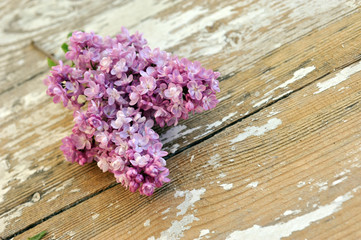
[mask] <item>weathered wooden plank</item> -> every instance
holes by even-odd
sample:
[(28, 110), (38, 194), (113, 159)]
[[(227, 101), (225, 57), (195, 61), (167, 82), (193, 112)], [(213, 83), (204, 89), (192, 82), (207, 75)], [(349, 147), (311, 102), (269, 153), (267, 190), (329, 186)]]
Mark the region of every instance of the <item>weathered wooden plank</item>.
[[(173, 181), (149, 198), (139, 196), (126, 192), (118, 185), (38, 225), (14, 239), (21, 239), (47, 229), (51, 238), (126, 239), (195, 239), (203, 234), (215, 239), (247, 239), (247, 235), (256, 239), (264, 237), (275, 239), (298, 236), (302, 238), (312, 238), (321, 236), (326, 239), (360, 234), (359, 226), (354, 223), (344, 224), (344, 220), (354, 217), (356, 222), (360, 222), (360, 217), (355, 210), (361, 199), (361, 149), (361, 121), (360, 117), (361, 87), (359, 80), (361, 76), (361, 62), (356, 63), (319, 80), (286, 98), (230, 127), (201, 143), (173, 157), (169, 163), (172, 173)], [(342, 232), (331, 226), (342, 226)]]
[[(118, 32), (122, 25), (129, 27), (132, 31), (138, 30), (144, 33), (151, 46), (169, 50), (179, 55), (197, 59), (207, 64), (211, 63), (225, 75), (233, 74), (241, 69), (249, 68), (255, 60), (288, 42), (293, 41), (315, 29), (319, 28), (357, 9), (360, 3), (346, 2), (337, 0), (327, 4), (317, 0), (306, 2), (257, 0), (253, 1), (220, 1), (206, 2), (197, 0), (189, 1), (173, 1), (138, 0), (134, 1), (108, 1), (100, 3), (89, 1), (76, 2), (72, 1), (63, 1), (60, 6), (47, 2), (40, 4), (35, 4), (31, 2), (10, 1), (2, 6), (4, 14), (0, 19), (3, 23), (0, 27), (0, 55), (11, 55), (10, 51), (27, 46), (34, 40), (43, 50), (53, 54), (60, 59), (62, 55), (59, 45), (64, 41), (68, 32), (75, 29), (91, 30), (103, 35), (113, 35)], [(17, 9), (20, 4), (24, 9)], [(52, 11), (56, 5), (56, 12)]]
[[(47, 191), (46, 187), (53, 189), (62, 187), (62, 181), (66, 181), (75, 171), (79, 171), (79, 176), (91, 171), (98, 172), (92, 166), (84, 167), (73, 167), (70, 174), (63, 177), (62, 173), (68, 164), (63, 162), (58, 147), (61, 138), (67, 134), (72, 124), (70, 114), (49, 102), (46, 98), (39, 97), (32, 102), (47, 101), (33, 108), (27, 107), (20, 108), (19, 112), (23, 115), (14, 115), (17, 117), (22, 116), (21, 120), (8, 122), (2, 125), (3, 132), (1, 141), (6, 143), (1, 146), (1, 152), (8, 154), (3, 157), (2, 162), (7, 163), (6, 159), (11, 160), (11, 166), (4, 165), (4, 170), (13, 178), (18, 178), (9, 185), (5, 183), (3, 190), (6, 194), (5, 199), (1, 206), (2, 220), (11, 228), (9, 234), (16, 232), (26, 226), (43, 218), (84, 197), (110, 185), (113, 181), (110, 175), (93, 187), (91, 182), (85, 182), (83, 178), (75, 180), (74, 185), (65, 186), (61, 201), (50, 209), (46, 207), (50, 205), (48, 201), (55, 198), (58, 193), (54, 190), (44, 196)], [(187, 137), (192, 141), (177, 140), (168, 134), (163, 135), (163, 139), (174, 149), (174, 145), (181, 147), (197, 140), (200, 132), (207, 132), (210, 125), (213, 133), (230, 122), (240, 118), (239, 113), (223, 121), (224, 117), (230, 115), (230, 109), (241, 108), (241, 112), (253, 111), (261, 106), (253, 108), (255, 102), (262, 101), (263, 97), (258, 98), (256, 91), (266, 93), (269, 89), (264, 79), (261, 74), (265, 66), (277, 66), (267, 74), (270, 78), (275, 77), (281, 82), (274, 82), (272, 87), (279, 91), (278, 97), (289, 90), (276, 87), (291, 80), (296, 71), (289, 69), (305, 68), (314, 66), (318, 69), (313, 71), (306, 77), (288, 85), (289, 89), (295, 90), (313, 81), (330, 71), (358, 58), (355, 48), (360, 43), (356, 40), (360, 27), (355, 20), (360, 16), (356, 13), (348, 17), (295, 43), (281, 48), (273, 54), (266, 57), (255, 64), (255, 69), (246, 71), (242, 75), (250, 80), (244, 85), (246, 89), (232, 89), (235, 85), (239, 84), (239, 74), (223, 82), (221, 86), (224, 91), (219, 96), (224, 99), (216, 110), (208, 113), (196, 116), (178, 127), (173, 128), (174, 135), (180, 134), (180, 139)], [(41, 199), (37, 202), (37, 206), (44, 205), (45, 212), (39, 212), (40, 207), (25, 207), (35, 192), (41, 193)], [(30, 214), (33, 218), (26, 218), (12, 213), (9, 209), (21, 209), (24, 216)], [(27, 168), (26, 174), (15, 168), (20, 161)], [(71, 192), (76, 184), (83, 186), (86, 190), (78, 192)], [(242, 99), (243, 93), (253, 93), (243, 98), (248, 98), (245, 105), (238, 105)], [(322, 40), (326, 35), (332, 35), (329, 39), (334, 45), (327, 45)], [(315, 56), (314, 64), (305, 67), (305, 62)], [(195, 130), (189, 131), (198, 127), (200, 119), (205, 126)], [(183, 125), (192, 126), (193, 123), (195, 127), (184, 130)], [(42, 171), (52, 166), (51, 172), (47, 173)], [(38, 159), (41, 163), (32, 163), (32, 159)], [(340, 48), (332, 48), (332, 52), (328, 49), (339, 44)], [(36, 184), (43, 181), (46, 186), (41, 186)], [(295, 57), (291, 59), (289, 53), (293, 53)], [(13, 218), (9, 219), (8, 214), (13, 214)], [(34, 134), (33, 129), (37, 129), (38, 134)], [(343, 32), (336, 32), (343, 27)], [(53, 156), (60, 156), (56, 161)], [(42, 97), (45, 91), (41, 88)], [(302, 49), (312, 49), (309, 52)], [(33, 85), (34, 90), (39, 85)], [(319, 64), (326, 61), (328, 64)], [(104, 176), (98, 173), (100, 178)], [(11, 203), (6, 199), (12, 199)], [(10, 178), (3, 178), (7, 181)], [(347, 47), (342, 48), (342, 44)], [(34, 142), (38, 144), (28, 144)]]
[[(41, 72), (46, 72), (48, 69), (45, 56), (35, 49), (29, 45), (28, 46), (12, 51), (8, 54), (4, 55), (0, 55), (0, 94), (10, 90), (16, 88), (20, 85), (25, 81), (33, 78)], [(4, 107), (9, 102), (1, 101), (0, 104), (0, 109)], [(9, 109), (12, 106), (8, 106)]]

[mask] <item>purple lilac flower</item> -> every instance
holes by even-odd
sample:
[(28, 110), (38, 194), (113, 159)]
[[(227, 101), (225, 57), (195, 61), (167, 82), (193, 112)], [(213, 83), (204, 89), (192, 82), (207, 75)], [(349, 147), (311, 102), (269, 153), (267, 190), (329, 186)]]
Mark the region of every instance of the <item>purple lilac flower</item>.
[(198, 85), (198, 83), (194, 81), (192, 81), (188, 83), (187, 86), (189, 90), (188, 90), (191, 97), (191, 98), (199, 100), (203, 99), (202, 98), (202, 92), (206, 90), (206, 87), (203, 85)]
[(127, 72), (128, 68), (126, 64), (126, 60), (124, 59), (120, 59), (115, 65), (111, 71), (112, 76), (113, 75), (115, 75), (119, 78), (121, 78), (124, 72)]
[(175, 102), (179, 102), (180, 95), (182, 92), (182, 87), (173, 83), (170, 83), (168, 86), (168, 90), (167, 88), (164, 92), (164, 96), (169, 99)]
[(90, 87), (88, 89), (87, 87), (84, 91), (84, 95), (88, 97), (87, 99), (90, 100), (95, 97), (101, 97), (103, 95), (100, 91), (100, 89), (99, 85), (92, 81), (90, 81), (88, 86)]
[[(43, 81), (47, 88), (47, 94), (53, 98), (54, 103), (61, 103), (74, 112), (74, 126), (71, 135), (63, 139), (61, 149), (68, 161), (83, 164), (96, 161), (99, 168), (104, 172), (108, 171), (114, 174), (115, 180), (133, 192), (138, 191), (142, 194), (149, 196), (153, 194), (155, 189), (170, 181), (168, 177), (169, 171), (166, 167), (165, 157), (168, 153), (162, 150), (163, 146), (159, 139), (159, 135), (153, 130), (154, 122), (161, 127), (168, 125), (176, 125), (180, 119), (187, 119), (190, 112), (200, 112), (214, 108), (218, 102), (215, 93), (220, 91), (218, 79), (219, 73), (203, 68), (199, 62), (192, 62), (185, 58), (179, 58), (159, 49), (151, 49), (141, 34), (137, 33), (131, 35), (126, 28), (122, 28), (121, 33), (114, 38), (99, 36), (93, 33), (74, 31), (70, 39), (69, 50), (65, 55), (68, 60), (74, 63), (74, 68), (59, 61), (59, 65), (52, 68), (50, 75)], [(86, 102), (79, 100), (86, 98)]]

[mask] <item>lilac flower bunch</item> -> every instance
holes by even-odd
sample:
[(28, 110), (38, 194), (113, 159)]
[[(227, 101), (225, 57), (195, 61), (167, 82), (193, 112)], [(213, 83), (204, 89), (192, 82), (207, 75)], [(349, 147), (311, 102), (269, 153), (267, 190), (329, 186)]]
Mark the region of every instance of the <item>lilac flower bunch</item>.
[(218, 102), (215, 95), (219, 89), (217, 79), (220, 73), (204, 69), (199, 62), (192, 62), (184, 58), (180, 59), (164, 51), (149, 48), (145, 39), (137, 32), (131, 36), (126, 28), (122, 28), (121, 33), (114, 38), (108, 37), (103, 38), (95, 34), (78, 31), (72, 33), (65, 57), (72, 62), (72, 66), (66, 65), (61, 62), (52, 68), (51, 73), (44, 81), (47, 88), (47, 94), (53, 98), (54, 103), (62, 102), (64, 106), (73, 111), (75, 124), (71, 135), (64, 138), (60, 147), (68, 161), (83, 164), (96, 161), (99, 168), (104, 172), (108, 171), (114, 174), (117, 181), (133, 192), (139, 190), (140, 194), (151, 196), (156, 187), (160, 187), (166, 182), (170, 181), (167, 177), (169, 173), (164, 158), (167, 154), (162, 148), (159, 136), (153, 129), (154, 123), (162, 127), (166, 125), (176, 125), (180, 119), (187, 119), (189, 112), (200, 112), (214, 108)]

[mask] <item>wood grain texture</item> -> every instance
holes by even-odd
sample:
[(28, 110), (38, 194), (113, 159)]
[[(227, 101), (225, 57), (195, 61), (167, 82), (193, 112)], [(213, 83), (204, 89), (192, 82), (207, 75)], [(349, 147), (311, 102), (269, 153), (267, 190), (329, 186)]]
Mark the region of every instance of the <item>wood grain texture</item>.
[[(107, 202), (108, 197), (122, 198), (121, 213), (94, 218), (105, 223), (116, 217), (122, 219), (108, 230), (104, 224), (94, 230), (91, 236), (98, 238), (101, 231), (106, 236), (116, 233), (125, 233), (122, 217), (131, 215), (148, 204), (159, 205), (163, 202), (172, 202), (173, 208), (182, 202), (182, 197), (174, 198), (174, 189), (200, 189), (188, 182), (199, 173), (193, 169), (189, 176), (178, 172), (180, 161), (197, 156), (180, 153), (169, 160), (173, 182), (157, 193), (154, 201), (129, 194), (114, 184), (112, 174), (101, 174), (94, 164), (82, 167), (69, 164), (64, 161), (59, 149), (60, 139), (69, 133), (72, 125), (70, 113), (52, 103), (45, 95), (45, 88), (40, 81), (46, 76), (45, 56), (30, 46), (30, 42), (34, 41), (43, 49), (60, 58), (59, 44), (70, 29), (94, 30), (101, 34), (115, 35), (121, 25), (143, 32), (152, 46), (159, 46), (180, 55), (200, 60), (206, 67), (220, 70), (222, 74), (221, 92), (218, 96), (222, 101), (216, 109), (182, 122), (176, 127), (159, 130), (168, 150), (176, 153), (190, 146), (190, 151), (199, 151), (201, 145), (195, 145), (218, 132), (207, 141), (216, 141), (219, 134), (236, 134), (229, 126), (243, 119), (238, 125), (246, 121), (244, 128), (260, 120), (253, 114), (262, 109), (270, 116), (279, 112), (271, 104), (292, 93), (288, 99), (293, 99), (293, 93), (316, 81), (320, 83), (323, 77), (354, 62), (359, 60), (360, 38), (361, 31), (359, 5), (357, 1), (334, 1), (327, 5), (320, 1), (303, 2), (285, 1), (239, 1), (206, 3), (202, 1), (190, 1), (186, 4), (181, 1), (120, 1), (112, 4), (102, 3), (102, 5), (66, 1), (57, 13), (43, 13), (41, 9), (51, 6), (27, 2), (25, 11), (10, 11), (17, 4), (1, 4), (0, 9), (8, 13), (0, 19), (3, 23), (0, 35), (8, 37), (0, 39), (0, 80), (3, 84), (0, 88), (0, 171), (6, 173), (1, 180), (6, 182), (0, 189), (0, 236), (9, 236), (27, 227), (36, 225), (44, 219), (53, 222), (61, 216), (72, 216), (77, 212), (101, 200)], [(213, 205), (218, 209), (227, 206), (227, 199), (223, 205), (219, 191), (229, 187), (232, 182), (222, 186), (218, 186), (206, 191), (212, 199), (218, 199)], [(141, 224), (141, 214), (148, 214), (152, 226), (163, 218), (152, 212), (148, 207), (127, 224)], [(57, 237), (71, 238), (74, 232), (65, 232), (66, 226), (74, 226), (71, 222), (62, 223), (64, 227), (55, 231)], [(258, 149), (279, 146), (256, 142), (248, 147)], [(177, 217), (174, 209), (168, 212), (174, 214), (163, 221), (169, 225), (171, 219), (182, 222), (183, 218)], [(350, 224), (350, 230), (344, 229), (344, 234), (357, 234), (357, 224)], [(332, 104), (324, 94), (315, 101), (325, 101), (324, 106)], [(151, 233), (158, 239), (161, 228), (150, 232), (146, 229), (140, 231)], [(215, 178), (211, 173), (206, 172), (197, 178)], [(312, 123), (317, 118), (310, 113), (305, 119)], [(197, 161), (209, 161), (209, 156), (199, 155)], [(306, 128), (301, 128), (300, 134), (313, 134)], [(234, 231), (247, 225), (232, 225)], [(281, 171), (290, 172), (295, 170), (291, 166)], [(331, 193), (324, 202), (333, 202)], [(354, 206), (360, 201), (354, 198), (350, 202)], [(218, 220), (229, 225), (231, 220), (222, 219)], [(253, 173), (253, 168), (245, 168), (245, 172)], [(209, 221), (218, 222), (214, 219), (207, 212)], [(191, 233), (198, 221), (193, 220)], [(215, 236), (224, 238), (226, 231)], [(126, 238), (138, 237), (133, 232)], [(239, 171), (242, 166), (236, 164), (235, 171)], [(85, 226), (77, 225), (77, 233)], [(25, 60), (19, 63), (19, 58), (22, 54)], [(274, 197), (279, 188), (269, 194)], [(342, 189), (334, 194), (347, 193)], [(215, 151), (223, 152), (221, 148), (215, 147)], [(330, 179), (327, 184), (331, 184), (332, 176), (326, 175)], [(98, 208), (106, 212), (103, 204)], [(308, 205), (303, 212), (311, 211)], [(75, 239), (84, 237), (81, 232)], [(200, 229), (197, 234), (190, 235), (198, 238)], [(242, 151), (233, 156), (243, 155)], [(95, 212), (87, 215), (98, 216)], [(135, 13), (132, 9), (142, 9)], [(247, 223), (256, 223), (255, 219)], [(189, 169), (188, 163), (183, 168)], [(286, 155), (291, 153), (284, 149)], [(183, 220), (190, 221), (192, 217)]]
[[(250, 117), (230, 127), (201, 143), (173, 157), (169, 162), (173, 181), (150, 198), (143, 197), (123, 191), (122, 187), (118, 185), (38, 225), (14, 239), (21, 239), (47, 228), (54, 239), (73, 237), (77, 239), (159, 239), (197, 238), (202, 230), (207, 229), (212, 239), (245, 239), (248, 230), (256, 240), (263, 236), (272, 236), (272, 232), (282, 237), (315, 239), (322, 235), (322, 239), (336, 239), (348, 234), (354, 237), (359, 233), (359, 223), (345, 225), (344, 221), (357, 217), (361, 195), (361, 171), (360, 156), (361, 132), (360, 105), (361, 99), (360, 72), (354, 74), (341, 83), (318, 94), (319, 85), (337, 77), (339, 71), (310, 85), (273, 105), (273, 111), (280, 112), (270, 117), (270, 109), (266, 108)], [(348, 68), (358, 67), (361, 72), (361, 63), (356, 63)], [(308, 226), (316, 230), (310, 232)]]
[[(212, 1), (211, 3), (197, 0), (187, 1), (154, 0), (118, 1), (108, 1), (97, 3), (90, 1), (63, 1), (61, 5), (48, 1), (31, 2), (18, 0), (19, 1), (3, 1), (0, 10), (5, 13), (0, 19), (3, 24), (0, 27), (0, 55), (13, 56), (12, 52), (26, 47), (33, 41), (44, 51), (54, 54), (56, 58), (63, 58), (60, 46), (69, 32), (75, 29), (80, 29), (96, 32), (103, 35), (115, 35), (119, 30), (121, 26), (127, 26), (130, 30), (143, 32), (152, 47), (159, 47), (173, 52), (178, 55), (200, 60), (204, 64), (212, 63), (212, 67), (220, 70), (223, 75), (233, 74), (239, 70), (249, 68), (256, 59), (289, 42), (293, 41), (315, 29), (321, 28), (343, 16), (351, 13), (358, 9), (359, 4), (352, 1), (344, 1), (336, 0), (329, 4), (325, 4), (321, 1), (300, 2), (279, 0), (275, 1), (260, 0), (248, 1)], [(23, 9), (16, 9), (21, 5)], [(11, 61), (6, 65), (11, 65)]]

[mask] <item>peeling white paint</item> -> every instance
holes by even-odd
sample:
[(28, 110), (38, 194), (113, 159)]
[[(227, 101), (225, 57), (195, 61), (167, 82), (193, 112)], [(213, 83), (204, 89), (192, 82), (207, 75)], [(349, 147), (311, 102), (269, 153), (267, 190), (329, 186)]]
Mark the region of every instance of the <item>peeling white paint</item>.
[(297, 187), (299, 188), (303, 187), (306, 183), (307, 182), (301, 181), (299, 183), (298, 181)]
[(360, 71), (361, 71), (361, 61), (357, 63), (347, 67), (343, 69), (338, 73), (337, 72), (336, 76), (330, 79), (323, 82), (317, 83), (317, 87), (320, 89), (317, 91), (313, 93), (316, 94), (317, 94), (322, 92), (332, 87), (333, 87), (346, 80), (351, 76), (356, 73)]
[(101, 214), (96, 213), (92, 215), (92, 219), (94, 220), (98, 218), (100, 215)]
[(240, 102), (236, 104), (236, 106), (240, 106), (241, 105), (245, 102), (243, 101)]
[(179, 144), (175, 144), (171, 146), (169, 150), (171, 153), (175, 153), (178, 149), (180, 146)]
[(268, 103), (270, 99), (271, 101), (272, 97), (273, 96), (270, 96), (268, 97), (264, 99), (263, 99), (252, 106), (255, 108), (257, 108), (264, 104)]
[(294, 82), (303, 78), (316, 69), (316, 67), (314, 66), (309, 66), (311, 67), (302, 68), (294, 72), (293, 77), (290, 79), (266, 93), (265, 96), (267, 96), (271, 95), (278, 89), (284, 88), (288, 87), (289, 84), (294, 83)]
[(250, 183), (245, 187), (250, 188), (256, 188), (258, 185), (259, 184), (258, 181), (255, 181)]
[(171, 222), (171, 227), (164, 231), (162, 231), (160, 237), (156, 239), (155, 238), (154, 236), (148, 238), (148, 240), (166, 240), (173, 239), (175, 240), (184, 237), (184, 231), (190, 229), (189, 223), (190, 224), (194, 222), (200, 220), (192, 214), (190, 214), (185, 216), (180, 220), (175, 220)]
[[(54, 187), (50, 186), (44, 189), (45, 190), (47, 191), (43, 194), (45, 196), (55, 191), (55, 192), (59, 192), (64, 190), (68, 187), (71, 186), (74, 180), (74, 177), (71, 178), (65, 181), (58, 187)], [(58, 183), (56, 183), (52, 186), (60, 184), (59, 183), (59, 181)]]
[(293, 232), (302, 230), (310, 226), (314, 222), (318, 221), (335, 213), (341, 209), (343, 203), (349, 200), (353, 197), (353, 193), (359, 190), (361, 187), (357, 187), (343, 195), (338, 197), (329, 204), (319, 207), (313, 211), (298, 217), (292, 219), (286, 222), (283, 222), (273, 225), (264, 226), (264, 227), (257, 225), (253, 225), (253, 227), (243, 230), (238, 230), (231, 233), (226, 239), (227, 240), (252, 239), (261, 239), (276, 240), (280, 239), (284, 237), (289, 237)]
[(272, 109), (273, 110), (269, 112), (267, 116), (267, 117), (271, 117), (278, 114), (279, 113), (281, 113), (279, 111), (275, 111)]
[(56, 199), (61, 195), (59, 194), (57, 194), (53, 196), (46, 201), (49, 202), (50, 202)]
[(187, 126), (183, 125), (177, 125), (179, 126), (175, 126), (168, 130), (160, 136), (160, 139), (163, 144), (166, 144), (175, 140), (179, 138), (187, 135), (201, 128), (201, 126), (196, 127), (185, 131), (183, 130), (187, 129)]
[(317, 181), (316, 186), (320, 187), (319, 188), (318, 192), (321, 192), (327, 190), (328, 188), (327, 183), (328, 185), (328, 181), (323, 181), (325, 182), (318, 182)]
[(217, 153), (218, 154), (216, 154), (212, 156), (211, 157), (209, 161), (207, 161), (208, 165), (207, 163), (204, 167), (213, 166), (213, 169), (215, 169), (223, 165), (219, 163), (221, 159), (221, 155)]
[(206, 236), (206, 235), (210, 233), (209, 229), (202, 229), (200, 232), (199, 236), (197, 236), (199, 237), (193, 240), (199, 240), (203, 239), (203, 237), (209, 238)]
[(26, 203), (19, 205), (15, 207), (9, 211), (4, 213), (0, 215), (0, 234), (3, 233), (6, 228), (10, 223), (13, 219), (21, 217), (24, 209), (33, 205), (35, 203), (31, 202), (26, 202)]
[(225, 190), (229, 190), (233, 188), (233, 183), (229, 183), (231, 184), (221, 184), (220, 186)]
[(288, 90), (290, 91), (287, 91), (278, 96), (275, 97), (271, 100), (275, 101), (293, 92), (293, 90)]
[(285, 216), (297, 214), (301, 212), (301, 210), (287, 210), (282, 214)]
[(252, 107), (257, 108), (266, 103), (268, 103), (272, 98), (274, 99), (272, 100), (277, 100), (282, 97), (292, 92), (292, 90), (290, 90), (282, 94), (273, 98), (273, 97), (274, 92), (279, 89), (283, 89), (287, 88), (289, 84), (294, 83), (294, 82), (303, 78), (310, 73), (316, 69), (316, 67), (314, 66), (309, 66), (311, 67), (302, 68), (294, 72), (293, 77), (276, 87), (264, 94), (264, 96), (265, 98), (258, 102)]
[(160, 213), (163, 215), (169, 212), (170, 211), (170, 207), (168, 208), (162, 212)]
[(223, 178), (227, 176), (226, 174), (222, 173), (221, 173), (216, 177), (219, 178)]
[(150, 226), (150, 219), (148, 219), (144, 222), (143, 226), (144, 224), (144, 227), (146, 227)]
[(349, 177), (345, 176), (332, 182), (332, 186), (334, 186), (344, 181)]
[(75, 236), (76, 232), (74, 231), (68, 231), (67, 234), (71, 237)]
[(213, 131), (214, 130), (210, 130), (206, 131), (199, 135), (194, 137), (193, 139), (195, 139), (195, 140), (207, 135)]
[(60, 187), (55, 188), (55, 191), (58, 192), (64, 190), (66, 187), (71, 186), (73, 181), (74, 181), (74, 177), (73, 177), (69, 179), (65, 181), (64, 181)]
[(205, 187), (200, 189), (194, 189), (190, 191), (189, 190), (183, 191), (176, 191), (176, 193), (174, 195), (175, 198), (182, 197), (186, 196), (184, 202), (177, 206), (177, 209), (181, 210), (177, 213), (177, 216), (182, 215), (184, 215), (187, 211), (189, 207), (194, 207), (194, 203), (200, 200), (201, 195), (203, 195), (206, 191)]
[(80, 189), (73, 189), (69, 191), (69, 193), (73, 193), (80, 192)]
[(233, 144), (239, 142), (240, 142), (251, 136), (260, 136), (267, 132), (268, 132), (275, 129), (280, 125), (282, 124), (282, 121), (280, 119), (276, 118), (270, 118), (267, 123), (261, 126), (257, 127), (254, 126), (248, 127), (245, 128), (243, 133), (240, 134), (235, 138), (229, 141)]
[(230, 98), (232, 95), (230, 94), (228, 94), (218, 99), (219, 102), (223, 101)]
[[(179, 239), (184, 237), (184, 231), (191, 229), (189, 225), (195, 221), (199, 221), (199, 219), (192, 214), (185, 215), (189, 208), (189, 207), (194, 208), (194, 203), (200, 200), (200, 196), (204, 194), (206, 190), (204, 187), (200, 189), (194, 189), (190, 191), (189, 190), (183, 191), (176, 191), (174, 197), (176, 198), (181, 197), (185, 197), (185, 201), (176, 207), (180, 210), (177, 214), (178, 217), (180, 215), (184, 217), (180, 220), (175, 220), (171, 222), (171, 226), (167, 229), (161, 232), (160, 237), (156, 239), (158, 240)], [(154, 236), (148, 238), (148, 240), (156, 240)], [(163, 212), (168, 212), (168, 209)]]
[(226, 116), (221, 119), (223, 120), (219, 120), (211, 124), (208, 124), (206, 130), (212, 129), (213, 128), (218, 127), (224, 122), (231, 118), (237, 114), (237, 112), (232, 112), (234, 113), (230, 113)]
[(180, 132), (186, 129), (188, 127), (184, 125), (177, 125), (166, 131), (165, 133), (161, 134), (159, 139), (160, 139), (163, 144), (165, 144), (171, 142), (176, 139), (180, 136)]
[(36, 172), (37, 172), (37, 169), (31, 169), (31, 166), (32, 162), (30, 161), (26, 161), (24, 158), (23, 160), (12, 167), (6, 158), (6, 156), (2, 156), (1, 158), (0, 156), (0, 174), (1, 172), (0, 179), (0, 203), (4, 201), (5, 197), (5, 195), (11, 188), (10, 184), (13, 182), (17, 181), (18, 184), (25, 182), (28, 178)]
[(343, 169), (345, 170), (335, 175), (335, 177), (339, 177), (351, 172), (349, 169)]

